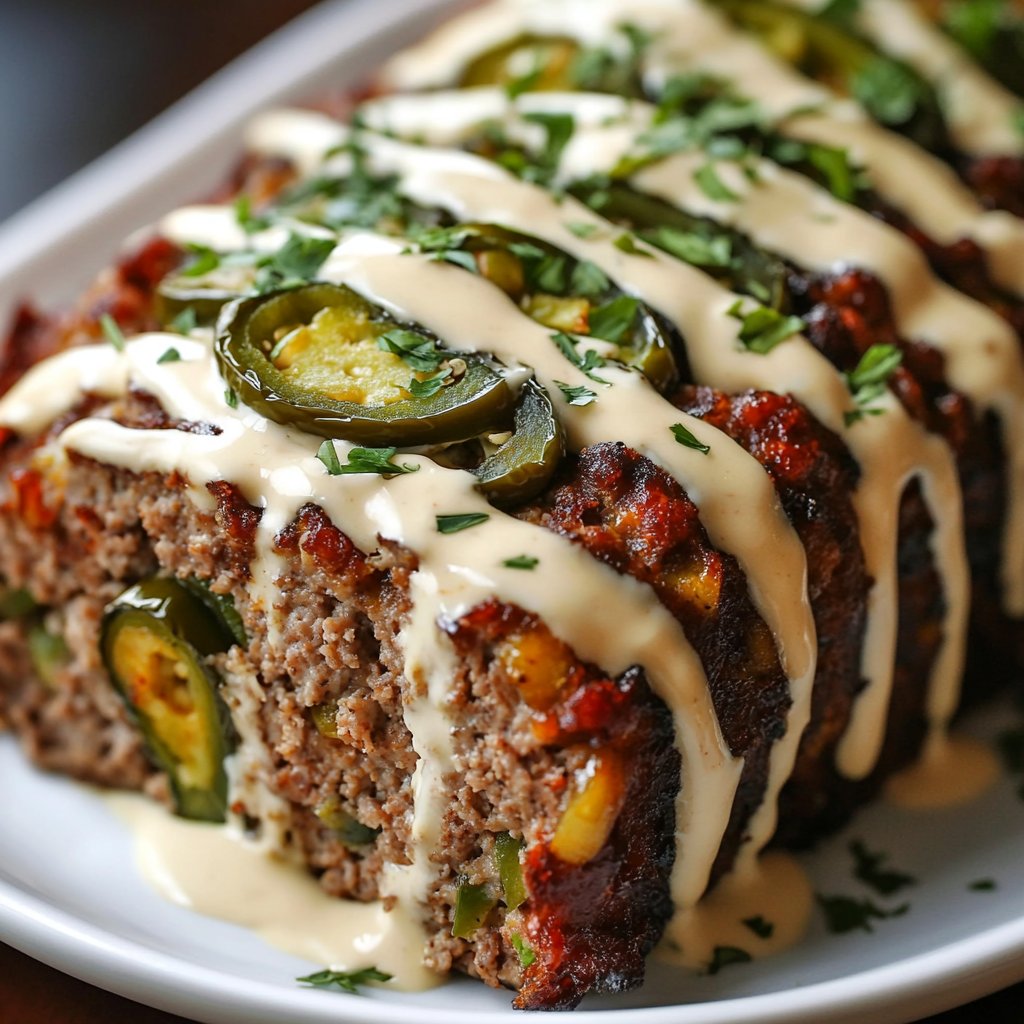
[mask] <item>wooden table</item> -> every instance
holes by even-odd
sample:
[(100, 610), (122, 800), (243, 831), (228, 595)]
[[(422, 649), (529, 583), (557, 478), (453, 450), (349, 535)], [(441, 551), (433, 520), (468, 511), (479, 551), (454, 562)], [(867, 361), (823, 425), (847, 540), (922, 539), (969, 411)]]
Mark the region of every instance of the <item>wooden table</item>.
[[(6, 946), (0, 945), (0, 1021), (6, 1024), (129, 1024), (189, 1024), (185, 1019), (150, 1009), (100, 990), (38, 963)], [(1024, 1020), (1024, 984), (965, 1007), (927, 1019), (929, 1024), (1019, 1024)], [(570, 1014), (564, 1019), (571, 1024)]]
[[(185, 0), (96, 0), (88, 4), (67, 0), (26, 5), (22, 0), (0, 0), (0, 88), (9, 100), (0, 105), (0, 136), (8, 141), (0, 149), (0, 220), (120, 140), (237, 54), (312, 4), (314, 0), (217, 0), (216, 4)], [(183, 1019), (139, 1006), (66, 976), (0, 944), (0, 1024), (183, 1024)], [(930, 1020), (933, 1024), (1024, 1023), (1024, 985)]]

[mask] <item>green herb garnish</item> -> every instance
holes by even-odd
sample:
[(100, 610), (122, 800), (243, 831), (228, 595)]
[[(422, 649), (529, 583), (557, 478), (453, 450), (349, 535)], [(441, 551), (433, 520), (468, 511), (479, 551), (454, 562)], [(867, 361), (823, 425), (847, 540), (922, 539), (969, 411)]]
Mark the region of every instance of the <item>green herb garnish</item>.
[(444, 386), (446, 381), (451, 377), (453, 372), (450, 367), (442, 367), (439, 371), (422, 380), (414, 378), (410, 382), (407, 389), (415, 398), (430, 398), (437, 394)]
[(489, 513), (467, 513), (465, 514), (457, 514), (437, 515), (435, 519), (438, 532), (445, 534), (454, 534), (481, 524), (490, 519)]
[(181, 361), (181, 356), (178, 350), (172, 346), (165, 350), (157, 360), (157, 364), (159, 365)]
[(533, 570), (539, 563), (539, 559), (531, 556), (522, 555), (504, 560), (501, 564), (506, 568), (518, 570)]
[(574, 235), (582, 239), (587, 239), (592, 237), (601, 230), (599, 225), (583, 222), (566, 222), (565, 227)]
[(378, 347), (382, 350), (398, 355), (413, 369), (420, 372), (431, 373), (435, 372), (443, 361), (444, 357), (438, 350), (433, 339), (407, 329), (395, 328), (378, 337)]
[(862, 841), (857, 840), (850, 842), (849, 849), (855, 860), (854, 876), (883, 896), (892, 895), (904, 888), (916, 884), (916, 879), (906, 873), (882, 867), (883, 862), (888, 858), (886, 854), (868, 850)]
[(327, 969), (296, 979), (299, 983), (320, 988), (329, 988), (333, 987), (348, 993), (357, 994), (359, 986), (371, 982), (388, 982), (393, 976), (373, 967), (351, 971), (338, 971)]
[(732, 262), (732, 241), (727, 235), (718, 235), (711, 237), (666, 226), (662, 226), (645, 233), (644, 237), (652, 244), (691, 265), (702, 267), (729, 267)]
[(739, 321), (742, 325), (739, 334), (739, 340), (749, 350), (758, 354), (767, 354), (779, 344), (801, 331), (804, 325), (799, 317), (785, 315), (773, 308), (759, 305), (747, 312), (743, 312), (744, 300), (738, 299), (727, 311), (728, 315)]
[(528, 968), (536, 961), (536, 955), (532, 948), (526, 943), (518, 933), (511, 933), (510, 939), (523, 968)]
[(181, 310), (170, 323), (170, 329), (174, 332), (183, 335), (188, 335), (197, 327), (197, 318), (195, 310), (191, 305)]
[(607, 361), (592, 349), (588, 349), (582, 356), (577, 350), (575, 339), (562, 332), (557, 332), (551, 335), (552, 340), (567, 359), (590, 379), (605, 386), (609, 385), (608, 381), (596, 375), (593, 371), (607, 365)]
[(236, 392), (233, 389), (229, 388), (224, 391), (224, 398), (227, 405), (233, 409), (237, 409), (239, 404), (239, 400)]
[(122, 352), (125, 350), (126, 340), (124, 335), (120, 326), (109, 313), (103, 313), (100, 318), (100, 325), (107, 340), (117, 352)]
[(628, 254), (646, 257), (653, 257), (652, 253), (638, 246), (635, 237), (631, 234), (626, 232), (621, 234), (615, 239), (613, 243), (616, 248)]
[(349, 450), (347, 463), (341, 464), (333, 441), (328, 439), (323, 442), (318, 450), (317, 457), (325, 467), (331, 476), (362, 474), (375, 474), (388, 477), (416, 472), (420, 467), (416, 465), (398, 465), (391, 461), (397, 452), (397, 448), (369, 448), (355, 447)]
[(695, 181), (708, 198), (717, 202), (730, 202), (737, 201), (740, 197), (721, 180), (714, 163), (707, 163), (694, 172), (693, 177)]
[(711, 450), (709, 446), (699, 441), (693, 433), (681, 423), (676, 423), (670, 428), (677, 442), (685, 447), (695, 450), (703, 454), (708, 454)]
[(583, 407), (590, 405), (598, 399), (596, 393), (584, 386), (571, 386), (559, 381), (554, 381), (570, 406)]
[(589, 327), (591, 336), (616, 344), (620, 343), (632, 327), (636, 319), (639, 308), (639, 300), (627, 295), (621, 295), (610, 301), (591, 310), (589, 317)]
[(818, 895), (817, 900), (825, 915), (827, 927), (833, 934), (844, 934), (858, 929), (870, 933), (874, 931), (872, 924), (872, 920), (883, 920), (901, 916), (909, 912), (909, 904), (903, 904), (891, 910), (878, 907), (874, 902), (868, 899), (862, 900), (844, 896), (828, 896)]
[(884, 395), (890, 377), (902, 363), (903, 354), (894, 344), (874, 344), (862, 356), (855, 369), (844, 375), (857, 408), (844, 414), (845, 425), (850, 426), (867, 415), (879, 415), (883, 410), (872, 405)]
[(335, 247), (335, 240), (301, 235), (293, 233), (277, 252), (259, 260), (260, 270), (255, 283), (257, 292), (265, 292), (270, 290), (299, 287), (313, 280), (321, 267)]
[(209, 247), (189, 242), (186, 246), (187, 251), (192, 254), (192, 260), (180, 272), (186, 277), (197, 277), (202, 276), (216, 269), (220, 265), (221, 259), (219, 254)]

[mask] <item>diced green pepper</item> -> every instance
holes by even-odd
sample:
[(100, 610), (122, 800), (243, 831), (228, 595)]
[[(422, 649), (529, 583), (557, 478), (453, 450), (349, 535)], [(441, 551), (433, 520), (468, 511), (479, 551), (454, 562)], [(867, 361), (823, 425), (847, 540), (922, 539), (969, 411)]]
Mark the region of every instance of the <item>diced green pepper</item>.
[(523, 846), (522, 840), (514, 838), (508, 832), (497, 835), (495, 841), (494, 859), (503, 890), (503, 902), (510, 911), (514, 911), (528, 899), (519, 856)]
[(335, 833), (337, 837), (345, 846), (360, 847), (372, 844), (381, 830), (368, 827), (360, 822), (353, 816), (343, 809), (340, 800), (336, 797), (330, 797), (316, 807), (315, 814), (324, 825)]
[(69, 652), (63, 637), (50, 632), (41, 624), (35, 624), (29, 631), (27, 639), (29, 654), (35, 671), (40, 680), (46, 687), (53, 688), (56, 684), (56, 672), (69, 661)]
[(469, 939), (484, 922), (491, 911), (497, 904), (497, 899), (488, 892), (487, 886), (471, 884), (466, 877), (461, 877), (458, 883), (452, 929), (452, 937)]

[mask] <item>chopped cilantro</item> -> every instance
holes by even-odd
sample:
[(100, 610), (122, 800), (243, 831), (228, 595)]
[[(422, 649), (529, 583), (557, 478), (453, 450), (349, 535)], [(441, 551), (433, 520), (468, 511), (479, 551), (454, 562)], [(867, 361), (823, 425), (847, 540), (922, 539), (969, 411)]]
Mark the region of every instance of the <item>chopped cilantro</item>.
[(229, 388), (224, 391), (224, 398), (227, 405), (233, 409), (237, 409), (239, 404), (239, 400), (236, 392), (233, 389)]
[(597, 400), (597, 394), (584, 386), (578, 386), (574, 387), (559, 381), (554, 381), (564, 396), (569, 406), (583, 407), (587, 406)]
[(888, 57), (878, 55), (873, 57), (857, 70), (851, 84), (851, 90), (855, 98), (879, 121), (887, 125), (902, 125), (912, 117), (922, 99), (922, 85), (916, 75), (905, 65)]
[(708, 198), (717, 202), (726, 202), (737, 201), (740, 197), (722, 181), (713, 163), (706, 163), (693, 173), (693, 177), (697, 184)]
[(594, 370), (606, 365), (606, 361), (596, 351), (589, 349), (582, 355), (577, 351), (575, 339), (562, 332), (556, 332), (550, 336), (552, 340), (567, 359), (590, 379), (601, 384), (608, 385), (609, 382), (593, 373)]
[(707, 968), (707, 975), (715, 975), (724, 967), (752, 961), (752, 956), (746, 951), (740, 948), (728, 946), (715, 946), (713, 953), (713, 957)]
[(334, 443), (330, 439), (323, 441), (316, 456), (331, 476), (363, 474), (375, 474), (388, 477), (416, 472), (420, 467), (416, 465), (398, 465), (391, 461), (397, 452), (397, 448), (369, 448), (355, 447), (349, 450), (347, 463), (341, 464)]
[(681, 423), (676, 423), (670, 428), (677, 442), (685, 447), (690, 448), (703, 454), (707, 454), (711, 451), (710, 446), (700, 442), (692, 432)]
[(600, 267), (590, 261), (584, 260), (577, 263), (570, 276), (569, 289), (572, 294), (591, 299), (599, 297), (610, 288), (610, 281)]
[(570, 114), (539, 111), (531, 111), (523, 115), (523, 120), (529, 123), (536, 124), (543, 128), (546, 133), (545, 145), (536, 158), (544, 177), (551, 177), (557, 169), (563, 152), (575, 130), (575, 118)]
[(774, 934), (774, 924), (768, 921), (761, 915), (756, 915), (749, 918), (743, 919), (742, 923), (756, 935), (760, 938), (767, 940)]
[(874, 902), (868, 899), (862, 900), (840, 895), (834, 896), (825, 896), (818, 894), (817, 899), (825, 915), (827, 927), (833, 934), (843, 934), (857, 930), (873, 932), (872, 921), (889, 919), (901, 916), (908, 912), (909, 904), (903, 904), (891, 910), (878, 907)]
[(300, 287), (313, 279), (336, 245), (334, 240), (302, 235), (292, 233), (277, 252), (259, 260), (260, 271), (256, 280), (256, 291), (263, 292), (275, 289)]
[(543, 258), (533, 271), (532, 278), (537, 288), (543, 292), (554, 295), (559, 295), (565, 293), (568, 270), (568, 264), (565, 256), (545, 254)]
[(197, 316), (195, 310), (192, 306), (187, 306), (176, 315), (169, 325), (173, 332), (183, 335), (189, 335), (197, 326)]
[(202, 276), (214, 270), (220, 265), (221, 259), (220, 255), (209, 247), (193, 243), (188, 243), (186, 248), (193, 258), (181, 271), (184, 276), (191, 277), (197, 277)]
[(398, 355), (413, 369), (420, 372), (432, 373), (438, 369), (444, 358), (442, 353), (438, 350), (433, 339), (403, 328), (395, 328), (378, 337), (378, 347), (382, 350)]
[(320, 988), (329, 988), (333, 987), (352, 994), (358, 994), (358, 987), (371, 981), (384, 982), (391, 980), (392, 976), (373, 967), (348, 972), (326, 969), (296, 979), (299, 983)]
[(241, 193), (234, 201), (234, 210), (236, 221), (246, 234), (252, 234), (266, 228), (269, 222), (266, 217), (259, 217), (252, 214), (250, 196)]
[(539, 559), (526, 555), (519, 555), (505, 560), (501, 563), (504, 567), (517, 570), (533, 570), (539, 563)]
[(729, 267), (732, 262), (732, 242), (728, 235), (716, 235), (711, 237), (666, 226), (661, 226), (644, 233), (645, 240), (674, 256), (692, 265), (702, 267)]
[(524, 93), (533, 91), (540, 80), (544, 70), (538, 53), (538, 59), (533, 69), (505, 83), (504, 87), (506, 94), (510, 99), (514, 99)]
[(453, 534), (486, 522), (491, 516), (487, 513), (468, 513), (464, 514), (455, 514), (437, 515), (435, 519), (438, 532), (445, 534)]
[(126, 340), (121, 328), (117, 321), (108, 313), (103, 313), (100, 318), (100, 325), (107, 340), (117, 352), (122, 352), (125, 350)]
[(181, 357), (180, 352), (173, 346), (166, 349), (157, 360), (158, 365), (181, 361)]
[(830, 21), (846, 29), (852, 28), (860, 11), (862, 0), (827, 0), (816, 13), (821, 19)]
[(779, 344), (801, 331), (804, 325), (801, 319), (795, 316), (786, 316), (773, 308), (759, 305), (747, 312), (743, 312), (744, 300), (738, 299), (727, 311), (729, 315), (741, 323), (739, 339), (746, 348), (752, 352), (763, 355), (769, 353)]
[(613, 243), (616, 248), (628, 254), (633, 255), (647, 257), (653, 257), (650, 252), (638, 246), (635, 237), (628, 232), (624, 232), (617, 237)]
[(445, 382), (452, 376), (452, 369), (448, 367), (442, 367), (437, 372), (422, 380), (413, 378), (408, 386), (409, 392), (416, 398), (429, 398), (434, 396), (445, 386)]
[(844, 419), (848, 427), (867, 415), (878, 415), (883, 411), (872, 404), (882, 397), (885, 392), (888, 380), (902, 362), (903, 354), (894, 344), (874, 344), (862, 356), (855, 369), (845, 375), (849, 389), (857, 408), (845, 414)]
[(639, 300), (627, 295), (621, 295), (591, 310), (589, 318), (590, 335), (618, 345), (631, 329), (636, 319), (639, 309)]
[(600, 230), (600, 226), (596, 224), (583, 222), (566, 222), (565, 227), (574, 235), (582, 239), (587, 239), (592, 237)]
[(861, 840), (855, 840), (848, 846), (855, 861), (855, 876), (882, 896), (890, 896), (904, 888), (916, 884), (916, 880), (908, 874), (889, 868), (881, 866), (887, 858), (887, 854), (869, 851)]
[(430, 259), (435, 262), (446, 262), (460, 267), (473, 273), (478, 273), (478, 268), (475, 257), (471, 252), (460, 250), (451, 249), (438, 252), (431, 255)]

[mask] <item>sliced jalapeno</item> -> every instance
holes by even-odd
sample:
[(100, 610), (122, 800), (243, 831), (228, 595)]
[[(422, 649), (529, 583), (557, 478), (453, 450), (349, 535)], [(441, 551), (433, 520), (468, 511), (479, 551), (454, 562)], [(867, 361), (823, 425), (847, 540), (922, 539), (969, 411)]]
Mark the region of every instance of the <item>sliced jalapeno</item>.
[(948, 135), (937, 95), (931, 85), (911, 66), (882, 52), (869, 40), (842, 25), (811, 12), (770, 0), (713, 0), (736, 22), (757, 35), (782, 58), (814, 77), (855, 96), (877, 121), (900, 130), (927, 149), (942, 150), (948, 145)]
[(155, 314), (158, 321), (164, 328), (171, 327), (184, 314), (191, 310), (198, 326), (209, 326), (214, 324), (222, 308), (250, 290), (255, 276), (255, 270), (251, 267), (220, 268), (209, 274), (196, 277), (180, 271), (166, 276), (157, 287), (155, 299)]
[[(582, 181), (569, 191), (586, 202), (601, 193), (600, 211), (603, 216), (630, 227), (646, 242), (697, 266), (734, 289), (750, 294), (763, 304), (783, 312), (789, 305), (786, 264), (779, 258), (758, 248), (745, 236), (705, 218), (692, 215), (659, 198), (641, 193), (625, 184), (616, 182), (596, 185)], [(697, 245), (674, 245), (672, 236), (666, 233), (666, 229), (692, 239)], [(695, 258), (690, 252), (698, 250), (716, 256), (706, 260)]]
[[(513, 407), (514, 395), (499, 372), (481, 358), (446, 352), (425, 332), (403, 328), (346, 286), (314, 284), (297, 289), (241, 299), (226, 308), (219, 319), (216, 353), (225, 380), (243, 402), (274, 421), (326, 437), (339, 438), (374, 447), (445, 443), (475, 437), (503, 418)], [(426, 397), (413, 397), (409, 389), (419, 366), (453, 370), (443, 385)], [(394, 352), (403, 345), (418, 358), (411, 363)], [(400, 345), (389, 343), (397, 334)]]
[(547, 393), (531, 380), (524, 387), (516, 410), (511, 435), (473, 471), (479, 480), (480, 488), (491, 501), (498, 505), (514, 505), (526, 501), (540, 493), (551, 479), (564, 453), (564, 436)]
[(223, 762), (232, 747), (226, 713), (218, 697), (216, 676), (203, 664), (204, 657), (227, 650), (235, 640), (217, 617), (210, 614), (209, 606), (188, 587), (175, 579), (152, 579), (130, 588), (108, 607), (102, 624), (101, 653), (112, 681), (140, 729), (152, 760), (168, 774), (177, 814), (197, 820), (223, 821), (226, 815), (227, 783)]

